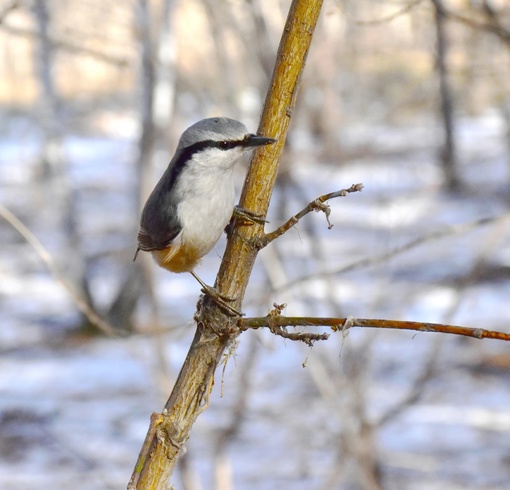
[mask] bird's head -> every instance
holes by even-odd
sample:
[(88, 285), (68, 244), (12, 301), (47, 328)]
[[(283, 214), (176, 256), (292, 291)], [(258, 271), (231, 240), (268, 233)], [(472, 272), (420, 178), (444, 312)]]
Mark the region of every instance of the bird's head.
[(202, 120), (189, 127), (182, 135), (179, 141), (178, 150), (187, 153), (188, 157), (193, 159), (202, 166), (206, 167), (231, 168), (246, 151), (259, 147), (275, 143), (275, 139), (249, 133), (245, 125), (238, 121), (223, 117), (215, 117)]

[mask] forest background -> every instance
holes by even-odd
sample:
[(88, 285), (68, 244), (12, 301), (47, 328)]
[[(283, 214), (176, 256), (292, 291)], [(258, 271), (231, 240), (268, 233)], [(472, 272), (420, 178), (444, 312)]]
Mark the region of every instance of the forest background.
[[(191, 321), (199, 291), (193, 278), (159, 271), (148, 259), (132, 264), (140, 206), (168, 163), (182, 130), (200, 118), (216, 115), (234, 116), (255, 132), (289, 2), (223, 0), (93, 2), (35, 0), (0, 2), (0, 309), (0, 487), (12, 488), (122, 488), (128, 480), (146, 430), (150, 413), (160, 409), (168, 395), (194, 331)], [(332, 202), (331, 231), (320, 214), (306, 217), (297, 227), (260, 254), (244, 305), (248, 315), (265, 315), (275, 303), (286, 303), (286, 315), (371, 317), (431, 321), (510, 331), (508, 307), (510, 288), (508, 217), (510, 166), (510, 5), (505, 1), (326, 1), (312, 44), (267, 225), (274, 228), (317, 196), (362, 181), (365, 191)], [(200, 417), (179, 467), (179, 488), (400, 489), (505, 489), (510, 448), (510, 393), (507, 386), (510, 357), (507, 344), (427, 334), (355, 330), (309, 348), (258, 331), (246, 333), (215, 387), (209, 410)], [(199, 274), (212, 284), (224, 246), (223, 239), (200, 267)], [(91, 323), (96, 314), (117, 335), (106, 335)], [(239, 189), (247, 167), (238, 166), (237, 182)]]

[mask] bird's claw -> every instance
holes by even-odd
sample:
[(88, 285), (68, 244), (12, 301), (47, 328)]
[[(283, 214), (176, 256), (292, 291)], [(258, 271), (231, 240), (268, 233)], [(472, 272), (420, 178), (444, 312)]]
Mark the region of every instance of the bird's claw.
[(204, 294), (208, 296), (222, 309), (230, 316), (235, 317), (242, 317), (243, 313), (240, 312), (228, 304), (228, 302), (236, 301), (235, 299), (221, 294), (213, 287), (204, 285), (201, 290)]
[(221, 295), (217, 290), (217, 289), (206, 284), (194, 271), (189, 271), (192, 275), (199, 283), (202, 286), (201, 291), (206, 295), (207, 295), (214, 301), (229, 315), (235, 317), (240, 317), (244, 315), (234, 308), (229, 305), (228, 302), (235, 301), (235, 298), (230, 298), (224, 295)]
[(256, 224), (263, 225), (269, 222), (265, 218), (265, 216), (254, 212), (247, 209), (239, 206), (235, 206), (233, 212), (233, 218), (242, 220), (245, 222), (242, 224)]
[(265, 216), (255, 213), (245, 208), (239, 206), (235, 206), (233, 212), (232, 217), (229, 223), (225, 228), (225, 233), (230, 236), (234, 228), (235, 223), (239, 221), (241, 225), (248, 226), (255, 224), (263, 225), (268, 222), (265, 218)]

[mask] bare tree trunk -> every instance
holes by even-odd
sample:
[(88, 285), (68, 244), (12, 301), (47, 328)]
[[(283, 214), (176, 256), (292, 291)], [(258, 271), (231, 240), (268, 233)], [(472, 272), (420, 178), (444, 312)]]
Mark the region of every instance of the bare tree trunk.
[(510, 93), (502, 102), (501, 111), (503, 118), (505, 122), (505, 138), (507, 150), (507, 165), (510, 169)]
[[(140, 71), (139, 79), (140, 95), (141, 131), (139, 139), (137, 160), (135, 164), (138, 176), (136, 180), (137, 186), (133, 193), (133, 216), (138, 216), (152, 184), (151, 172), (153, 151), (156, 135), (154, 119), (154, 104), (156, 80), (155, 57), (154, 41), (151, 35), (153, 24), (148, 0), (139, 0), (135, 3), (138, 39), (140, 58)], [(132, 318), (140, 297), (146, 293), (152, 305), (153, 319), (157, 318), (157, 304), (153, 293), (151, 268), (142, 259), (129, 265), (129, 271), (124, 279), (117, 296), (111, 305), (108, 314), (109, 323), (120, 326), (124, 331), (132, 331), (133, 327)], [(165, 0), (162, 7), (162, 25), (168, 25), (169, 0)], [(132, 222), (133, 254), (136, 248), (136, 236), (138, 225), (138, 218)]]
[[(248, 7), (251, 9), (251, 13), (255, 29), (255, 37), (254, 42), (255, 46), (252, 48), (258, 58), (264, 74), (269, 82), (273, 67), (273, 53), (270, 36), (270, 30), (268, 26), (260, 0), (247, 0)], [(274, 3), (272, 9), (281, 8)], [(273, 10), (269, 13), (273, 14)], [(241, 25), (239, 29), (243, 29)]]
[(432, 0), (435, 10), (436, 36), (436, 65), (439, 81), (440, 109), (442, 120), (444, 135), (444, 140), (443, 145), (440, 151), (440, 156), (446, 185), (448, 189), (453, 190), (458, 188), (460, 183), (457, 171), (457, 160), (455, 144), (455, 134), (453, 108), (453, 100), (452, 91), (449, 82), (447, 58), (448, 46), (448, 42), (446, 32), (446, 18), (441, 0)]
[[(40, 88), (40, 123), (43, 130), (43, 144), (41, 152), (42, 168), (43, 175), (47, 182), (45, 190), (51, 198), (46, 201), (54, 206), (54, 212), (59, 213), (60, 222), (65, 235), (67, 252), (62, 256), (66, 257), (65, 274), (78, 289), (88, 304), (92, 306), (92, 299), (89, 288), (86, 272), (86, 261), (82, 250), (77, 223), (76, 198), (68, 179), (62, 139), (63, 133), (63, 126), (60, 115), (59, 100), (53, 74), (54, 60), (53, 51), (49, 38), (49, 32), (51, 24), (51, 14), (48, 8), (48, 3), (44, 0), (37, 0), (34, 7), (39, 33), (39, 42), (38, 57), (35, 64), (38, 71), (37, 76)], [(87, 324), (86, 316), (82, 316), (82, 323)]]
[[(508, 90), (509, 86), (507, 79), (504, 83), (498, 84), (502, 93), (499, 98), (501, 98), (501, 113), (505, 123), (505, 139), (507, 148), (509, 169), (510, 167), (510, 94)], [(498, 35), (499, 39), (504, 43), (508, 54), (508, 59), (510, 59), (510, 29), (505, 28), (502, 24), (497, 12), (494, 8), (491, 2), (487, 0), (483, 0), (483, 4), (482, 8), (484, 13), (489, 21), (491, 23), (499, 29), (499, 32), (506, 32), (509, 36)]]
[(221, 107), (228, 108), (233, 117), (239, 117), (238, 105), (236, 103), (239, 88), (239, 72), (233, 64), (231, 59), (227, 53), (225, 35), (225, 25), (229, 7), (225, 2), (213, 0), (202, 0), (207, 16), (212, 39), (214, 43), (215, 58), (214, 62), (217, 68), (216, 71), (219, 75), (216, 89), (219, 99), (216, 104)]

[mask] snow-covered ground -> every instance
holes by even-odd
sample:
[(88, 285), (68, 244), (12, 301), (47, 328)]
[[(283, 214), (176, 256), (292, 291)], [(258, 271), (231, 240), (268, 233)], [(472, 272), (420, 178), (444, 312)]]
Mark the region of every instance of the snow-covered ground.
[[(338, 334), (311, 349), (258, 331), (244, 334), (222, 377), (219, 371), (209, 409), (199, 417), (188, 446), (188, 467), (202, 482), (197, 488), (212, 489), (215, 466), (233, 474), (234, 489), (368, 489), (369, 474), (378, 473), (384, 489), (469, 489), (501, 490), (509, 487), (510, 434), (510, 345), (422, 333), (354, 330), (345, 336)], [(441, 187), (441, 172), (435, 159), (438, 133), (434, 127), (360, 127), (341, 134), (345, 149), (367, 149), (349, 162), (317, 162), (309, 152), (289, 156), (292, 178), (301, 188), (283, 187), (276, 191), (269, 219), (272, 227), (319, 195), (362, 181), (364, 192), (331, 201), (333, 228), (328, 231), (323, 215), (313, 213), (258, 257), (244, 310), (249, 314), (265, 314), (274, 302), (288, 304), (285, 314), (373, 317), (439, 322), (510, 331), (510, 249), (508, 220), (501, 219), (472, 231), (429, 241), (388, 260), (343, 273), (341, 269), (358, 260), (385, 253), (416, 238), (486, 217), (500, 217), (508, 213), (510, 166), (502, 123), (495, 115), (459, 121), (460, 172), (467, 188), (451, 195)], [(0, 218), (0, 394), (0, 489), (25, 490), (48, 488), (85, 490), (125, 488), (147, 429), (150, 413), (162, 409), (193, 334), (191, 320), (199, 288), (192, 278), (155, 270), (164, 332), (112, 339), (81, 336), (69, 330), (79, 317), (68, 293), (48, 272), (31, 247)], [(77, 191), (80, 235), (88, 258), (94, 295), (107, 303), (130, 264), (135, 240), (128, 233), (133, 220), (134, 143), (132, 138), (76, 136), (64, 140), (70, 180)], [(16, 214), (45, 245), (61, 269), (66, 271), (62, 232), (55, 214), (58, 204), (38, 173), (39, 139), (19, 121), (0, 143), (0, 202)], [(224, 451), (217, 444), (219, 431), (231, 424), (242, 392), (246, 397), (240, 427)], [(224, 245), (223, 239), (198, 270), (206, 281), (212, 284)], [(317, 272), (340, 271), (320, 278)], [(175, 488), (184, 488), (177, 474)]]

